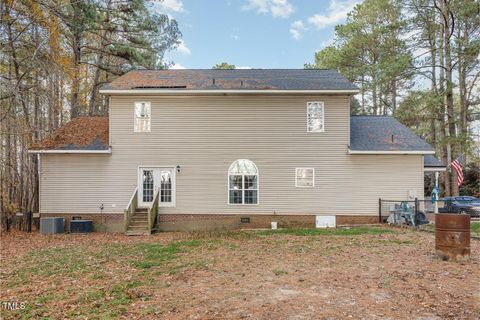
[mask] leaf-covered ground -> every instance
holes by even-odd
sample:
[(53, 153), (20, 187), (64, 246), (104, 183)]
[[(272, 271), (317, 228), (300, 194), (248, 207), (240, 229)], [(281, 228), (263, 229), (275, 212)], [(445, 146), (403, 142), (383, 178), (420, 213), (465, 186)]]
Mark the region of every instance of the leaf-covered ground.
[[(440, 261), (434, 257), (434, 236), (429, 233), (383, 227), (328, 230), (277, 230), (200, 233), (164, 233), (148, 237), (128, 237), (119, 234), (63, 235), (46, 236), (19, 233), (3, 234), (1, 238), (1, 318), (86, 319), (142, 319), (157, 318), (180, 319), (346, 319), (477, 319), (480, 312), (480, 241), (472, 241), (472, 256), (470, 261), (461, 263)], [(8, 310), (4, 302), (24, 303), (16, 310)]]

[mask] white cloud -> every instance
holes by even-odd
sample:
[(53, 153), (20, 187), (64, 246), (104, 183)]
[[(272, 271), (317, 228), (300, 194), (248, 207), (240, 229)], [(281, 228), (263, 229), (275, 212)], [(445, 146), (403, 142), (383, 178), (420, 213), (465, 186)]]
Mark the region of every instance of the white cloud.
[(295, 40), (299, 40), (302, 36), (302, 32), (308, 29), (304, 26), (304, 23), (300, 20), (296, 20), (298, 21), (294, 21), (290, 26), (289, 32)]
[(246, 66), (236, 66), (235, 69), (254, 69), (252, 67)]
[(322, 29), (330, 25), (337, 24), (347, 18), (347, 14), (362, 0), (331, 0), (328, 8), (326, 14), (316, 14), (308, 18), (308, 22), (314, 26), (318, 29)]
[(236, 41), (240, 39), (240, 37), (239, 36), (234, 34), (235, 35), (230, 35), (232, 36), (230, 37)]
[(159, 1), (158, 5), (160, 8), (167, 12), (182, 12), (184, 11), (183, 6), (183, 2), (180, 0), (164, 0), (160, 2)]
[(241, 8), (244, 10), (252, 10), (258, 13), (266, 14), (270, 14), (274, 17), (288, 18), (296, 10), (290, 2), (289, 4), (289, 0), (247, 0), (248, 3)]
[(191, 50), (189, 49), (184, 41), (185, 40), (180, 40), (179, 44), (177, 45), (176, 50), (181, 54), (186, 56), (191, 54)]
[(330, 38), (326, 40), (321, 42), (320, 44), (320, 48), (317, 50), (315, 51), (320, 51), (329, 46), (334, 45), (335, 42), (333, 37), (331, 38)]
[(186, 67), (178, 63), (174, 63), (169, 69), (186, 69)]

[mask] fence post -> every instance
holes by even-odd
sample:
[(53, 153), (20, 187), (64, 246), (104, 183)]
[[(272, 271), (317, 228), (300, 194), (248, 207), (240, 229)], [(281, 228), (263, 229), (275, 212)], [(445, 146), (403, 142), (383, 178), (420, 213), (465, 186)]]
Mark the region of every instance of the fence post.
[(382, 201), (380, 197), (379, 200), (379, 223), (382, 223)]
[(26, 231), (28, 232), (32, 232), (32, 215), (33, 215), (31, 211), (30, 211), (28, 212), (27, 213), (27, 229)]

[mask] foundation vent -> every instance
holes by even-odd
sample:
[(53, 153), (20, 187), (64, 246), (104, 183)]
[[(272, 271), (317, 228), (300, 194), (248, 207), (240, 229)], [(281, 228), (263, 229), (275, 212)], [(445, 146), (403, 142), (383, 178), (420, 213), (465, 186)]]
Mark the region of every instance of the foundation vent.
[(317, 215), (316, 218), (316, 228), (335, 228), (336, 226), (336, 217), (334, 216), (321, 215)]

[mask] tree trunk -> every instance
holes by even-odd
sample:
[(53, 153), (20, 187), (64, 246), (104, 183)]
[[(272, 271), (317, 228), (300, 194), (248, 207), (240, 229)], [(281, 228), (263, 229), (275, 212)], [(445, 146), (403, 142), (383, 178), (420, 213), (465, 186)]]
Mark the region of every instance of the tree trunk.
[(397, 107), (397, 101), (396, 103), (397, 95), (397, 82), (395, 78), (392, 82), (392, 115), (395, 116)]
[[(377, 95), (377, 87), (375, 70), (372, 73), (372, 94), (373, 110), (373, 115), (377, 115), (378, 106)], [(374, 69), (375, 69), (375, 65), (374, 64)]]
[(81, 112), (79, 104), (80, 80), (80, 73), (81, 51), (81, 36), (75, 33), (72, 45), (73, 55), (74, 73), (72, 81), (71, 92), (71, 99), (70, 103), (71, 107), (71, 117), (72, 119), (81, 115)]
[(365, 114), (365, 76), (366, 75), (362, 74), (361, 81), (361, 114)]
[[(445, 115), (446, 111), (445, 104), (445, 70), (444, 47), (444, 38), (443, 34), (445, 33), (443, 22), (442, 25), (442, 30), (440, 30), (438, 38), (439, 40), (438, 52), (439, 62), (439, 79), (438, 83), (439, 87), (439, 93), (442, 97), (438, 114), (439, 131), (440, 149), (441, 159), (444, 164), (447, 165), (449, 164), (448, 150), (446, 134), (445, 121)], [(451, 196), (450, 179), (450, 175), (448, 170), (443, 173), (443, 180), (445, 196)], [(440, 21), (443, 21), (443, 13), (441, 9), (442, 5), (441, 3), (440, 7), (436, 6), (439, 10)]]
[(97, 64), (93, 81), (92, 87), (89, 104), (89, 115), (91, 116), (99, 113), (96, 107), (97, 93), (99, 84), (100, 74), (100, 67), (99, 67), (103, 62), (103, 54), (100, 53), (97, 62)]
[(464, 21), (463, 28), (463, 36), (461, 28), (458, 28), (458, 34), (457, 38), (461, 39), (457, 47), (458, 67), (459, 94), (460, 102), (460, 135), (462, 143), (461, 144), (459, 150), (462, 155), (465, 155), (466, 151), (466, 147), (468, 136), (468, 121), (467, 116), (468, 112), (467, 95), (467, 87), (466, 80), (467, 74), (466, 65), (467, 63), (464, 50), (466, 45), (469, 41), (469, 37), (467, 23), (468, 22)]
[[(451, 159), (452, 162), (457, 157), (456, 148), (456, 126), (453, 93), (453, 72), (451, 50), (451, 38), (453, 31), (454, 21), (450, 11), (449, 5), (447, 0), (444, 0), (444, 35), (445, 65), (446, 86), (445, 95), (447, 111), (447, 115), (449, 139)], [(452, 196), (457, 196), (459, 192), (457, 182), (457, 176), (455, 170), (451, 170), (451, 192)]]

